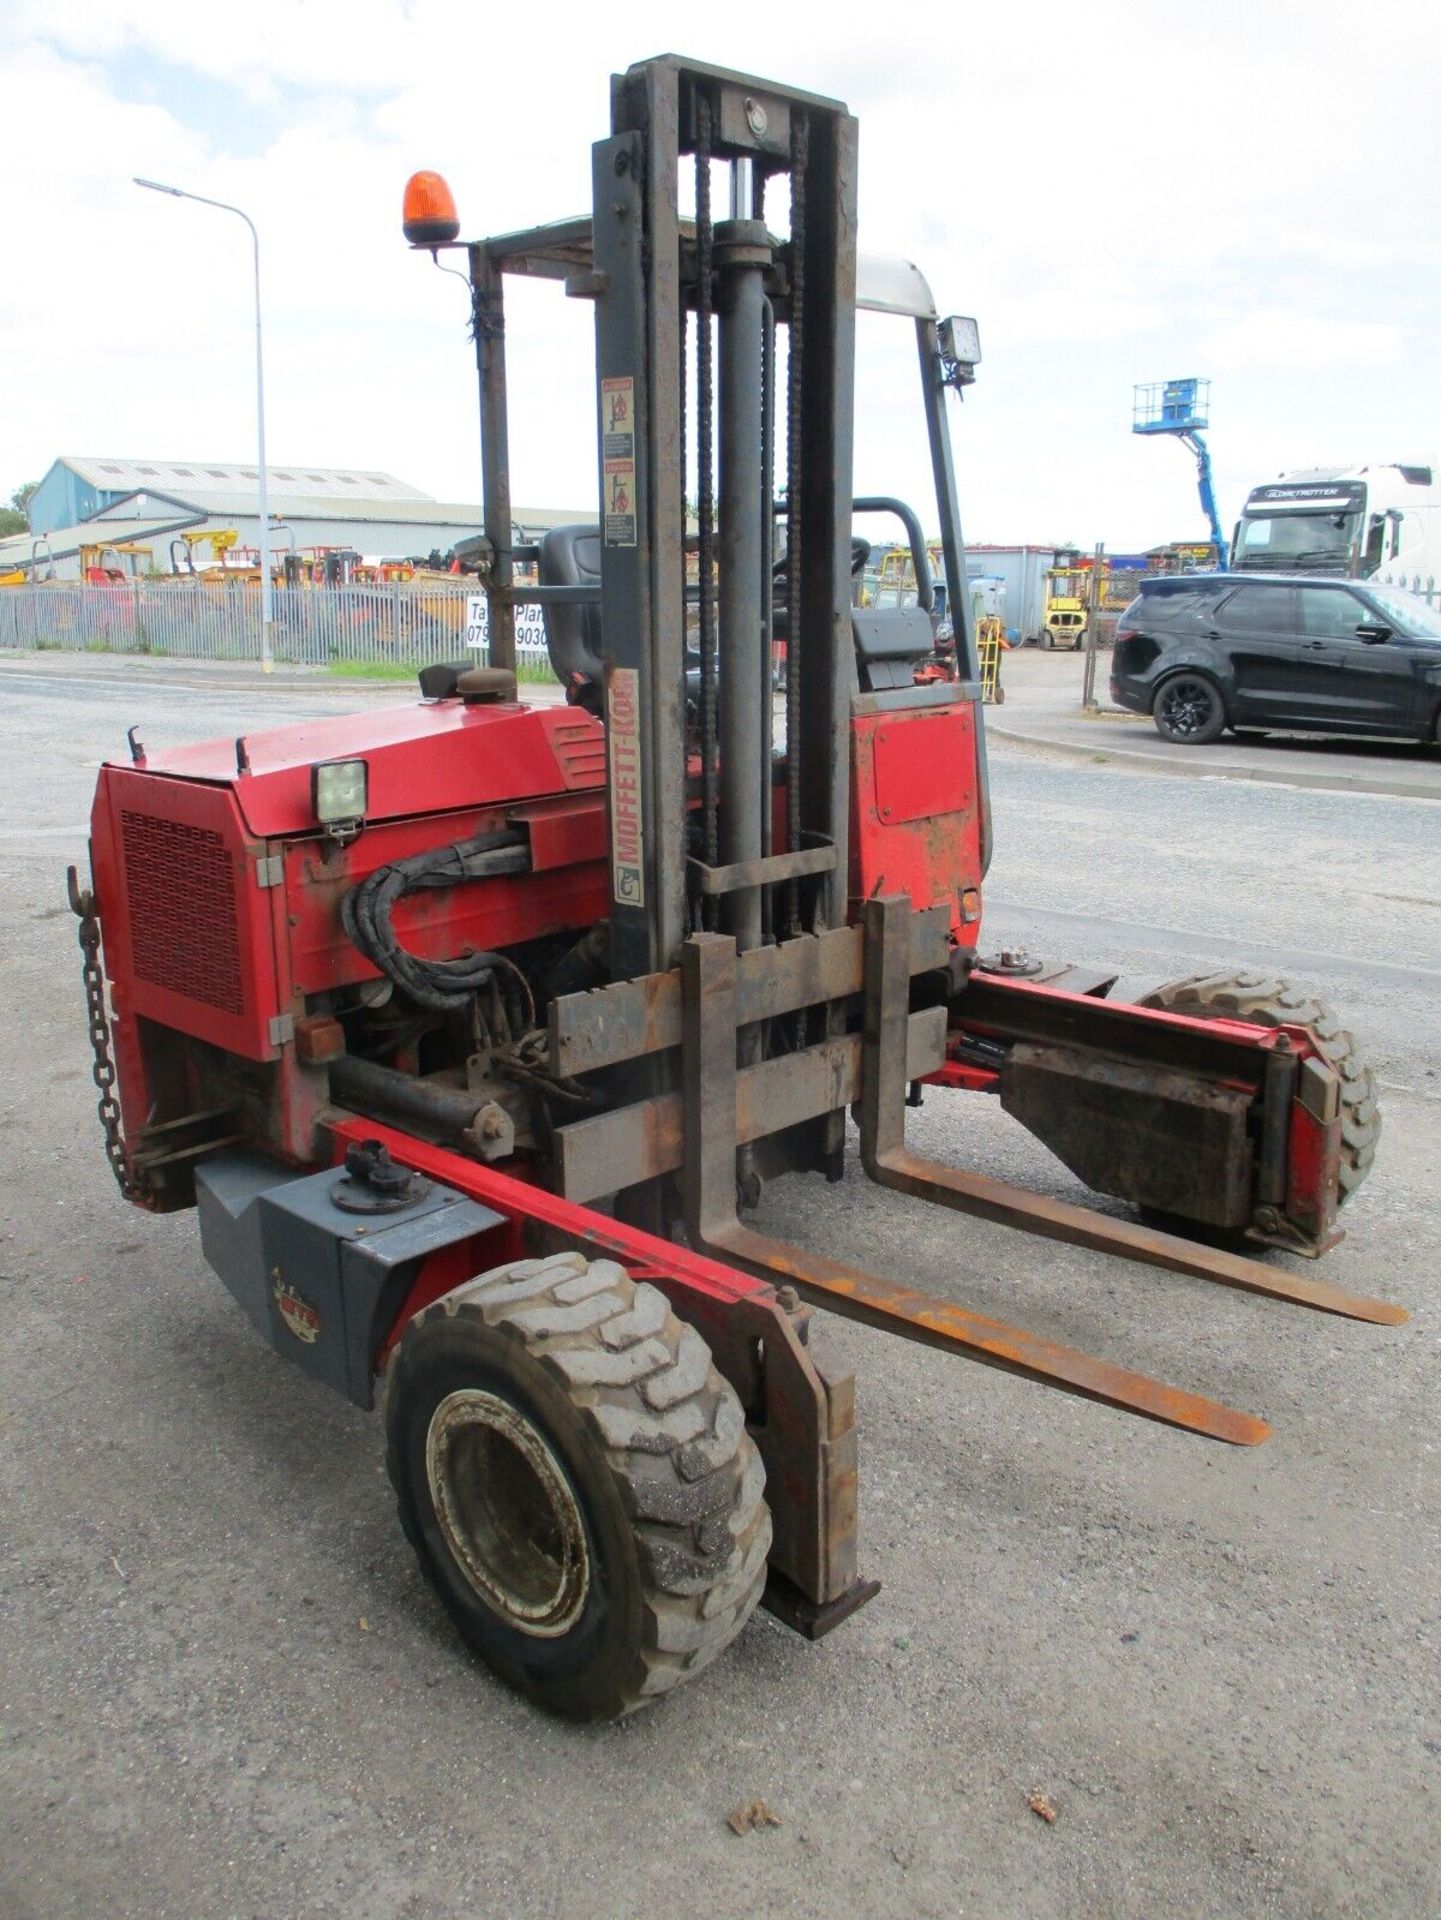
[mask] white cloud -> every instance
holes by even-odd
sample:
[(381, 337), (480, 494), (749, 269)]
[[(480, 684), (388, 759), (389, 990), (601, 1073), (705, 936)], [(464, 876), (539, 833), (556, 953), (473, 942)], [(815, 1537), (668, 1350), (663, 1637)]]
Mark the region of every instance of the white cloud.
[(1201, 349), (1220, 371), (1262, 371), (1299, 372), (1325, 369), (1341, 372), (1354, 368), (1388, 366), (1397, 362), (1401, 354), (1401, 331), (1394, 323), (1339, 320), (1290, 308), (1259, 307), (1212, 331), (1201, 341)]
[(102, 63), (130, 51), (190, 70), (272, 99), (279, 84), (311, 91), (358, 91), (381, 94), (421, 77), (430, 56), (421, 18), (436, 7), (404, 7), (395, 0), (253, 0), (223, 23), (201, 19), (190, 0), (44, 0), (8, 0), (12, 33)]

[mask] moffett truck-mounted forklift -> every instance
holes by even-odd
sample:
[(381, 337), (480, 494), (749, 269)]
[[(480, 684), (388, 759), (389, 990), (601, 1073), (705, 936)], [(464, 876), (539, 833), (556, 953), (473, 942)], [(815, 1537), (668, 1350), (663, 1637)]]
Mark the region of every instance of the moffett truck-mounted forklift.
[[(810, 1338), (815, 1306), (1214, 1439), (1249, 1446), (1267, 1433), (1258, 1419), (766, 1235), (749, 1222), (762, 1187), (784, 1175), (842, 1176), (852, 1115), (867, 1176), (916, 1200), (1362, 1320), (1394, 1324), (1404, 1312), (1154, 1222), (1316, 1254), (1334, 1242), (1337, 1205), (1368, 1166), (1377, 1126), (1373, 1080), (1325, 1009), (1251, 975), (1183, 983), (1141, 1007), (1108, 1001), (1108, 978), (978, 951), (991, 826), (980, 700), (945, 406), (978, 357), (970, 324), (941, 321), (915, 269), (856, 263), (856, 124), (841, 103), (666, 56), (614, 79), (612, 134), (594, 147), (592, 216), (467, 245), (484, 442), (485, 529), (467, 557), (489, 593), (490, 664), (426, 668), (418, 703), (157, 753), (140, 746), (102, 769), (92, 817), (92, 892), (73, 878), (107, 1150), (126, 1196), (155, 1212), (197, 1206), (203, 1252), (266, 1338), (307, 1372), (367, 1408), (381, 1385), (402, 1525), (459, 1632), (502, 1676), (543, 1706), (579, 1719), (621, 1715), (701, 1671), (762, 1602), (805, 1636), (826, 1634), (878, 1591), (858, 1566), (856, 1394)], [(929, 568), (918, 516), (894, 502), (913, 542), (918, 606), (856, 609), (852, 478), (853, 345), (857, 302), (913, 322), (960, 676), (918, 686), (913, 669), (932, 652)], [(594, 306), (601, 517), (520, 550), (511, 535), (503, 287), (513, 274), (554, 280)], [(906, 1145), (906, 1102), (922, 1087), (991, 1092), (1088, 1184), (1143, 1211), (1113, 1218), (920, 1157)], [(565, 706), (518, 700), (512, 623), (518, 598), (541, 601)], [(406, 202), (412, 244), (454, 246), (458, 229), (442, 182), (418, 175)], [(769, 685), (775, 642), (786, 643), (783, 704)]]

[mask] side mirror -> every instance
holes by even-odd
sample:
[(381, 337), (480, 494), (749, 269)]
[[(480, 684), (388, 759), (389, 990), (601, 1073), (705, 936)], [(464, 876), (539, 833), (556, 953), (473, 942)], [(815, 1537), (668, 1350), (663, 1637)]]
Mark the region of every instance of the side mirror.
[(1390, 626), (1379, 622), (1361, 622), (1356, 629), (1356, 635), (1364, 644), (1377, 644), (1385, 642), (1391, 637), (1393, 630)]

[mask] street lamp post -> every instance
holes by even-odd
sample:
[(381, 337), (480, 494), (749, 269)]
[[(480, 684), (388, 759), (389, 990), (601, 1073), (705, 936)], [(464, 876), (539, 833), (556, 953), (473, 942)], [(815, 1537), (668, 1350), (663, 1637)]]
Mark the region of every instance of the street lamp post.
[(266, 459), (259, 244), (257, 231), (251, 218), (240, 208), (174, 187), (136, 176), (133, 183), (138, 186), (235, 214), (245, 222), (252, 237), (254, 270), (259, 522), (261, 592), (261, 665), (264, 672), (273, 671), (272, 625), (273, 617), (267, 464)]

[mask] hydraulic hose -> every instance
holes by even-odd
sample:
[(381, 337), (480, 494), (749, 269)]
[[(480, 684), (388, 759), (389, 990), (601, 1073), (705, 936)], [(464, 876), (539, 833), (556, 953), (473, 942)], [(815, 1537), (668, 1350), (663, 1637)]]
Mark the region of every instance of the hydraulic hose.
[(500, 970), (519, 977), (529, 1000), (529, 987), (513, 962), (500, 953), (473, 950), (450, 960), (429, 960), (408, 952), (396, 937), (391, 918), (393, 907), (404, 895), (424, 889), (453, 886), (492, 875), (524, 870), (530, 862), (524, 833), (503, 829), (403, 858), (376, 869), (347, 893), (340, 904), (345, 933), (362, 954), (418, 1005), (447, 1014), (461, 1007)]

